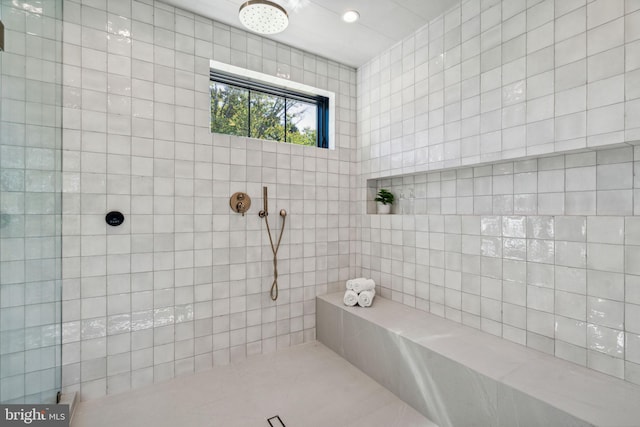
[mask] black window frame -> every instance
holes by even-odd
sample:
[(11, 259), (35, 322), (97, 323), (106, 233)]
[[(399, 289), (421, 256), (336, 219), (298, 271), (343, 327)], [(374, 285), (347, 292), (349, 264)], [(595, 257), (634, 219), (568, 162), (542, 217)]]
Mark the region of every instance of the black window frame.
[[(313, 95), (271, 85), (211, 69), (210, 72), (210, 82), (225, 84), (248, 90), (250, 95), (251, 91), (282, 97), (286, 100), (291, 99), (313, 104), (317, 107), (316, 122), (316, 147), (329, 149), (329, 98), (321, 95)], [(251, 127), (249, 126), (247, 137), (250, 137)], [(251, 120), (249, 108), (249, 121)]]

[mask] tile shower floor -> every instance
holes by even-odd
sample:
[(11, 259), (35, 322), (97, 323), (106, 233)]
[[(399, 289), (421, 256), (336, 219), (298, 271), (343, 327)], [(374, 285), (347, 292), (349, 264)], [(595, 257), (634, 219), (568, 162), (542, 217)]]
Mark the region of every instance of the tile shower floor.
[(71, 427), (134, 427), (190, 427), (269, 426), (267, 419), (278, 414), (287, 427), (329, 426), (334, 427), (394, 427), (438, 427), (352, 365), (319, 342), (312, 342), (283, 350), (276, 353), (251, 357), (243, 361), (196, 374), (125, 393), (81, 403), (78, 407)]

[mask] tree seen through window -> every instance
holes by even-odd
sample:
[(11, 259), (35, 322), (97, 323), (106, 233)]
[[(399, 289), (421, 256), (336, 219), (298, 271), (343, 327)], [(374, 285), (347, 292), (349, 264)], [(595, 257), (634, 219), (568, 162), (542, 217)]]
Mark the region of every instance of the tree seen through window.
[(291, 143), (310, 146), (318, 146), (317, 135), (317, 106), (313, 103), (271, 94), (220, 82), (212, 81), (210, 86), (211, 94), (211, 132), (251, 137), (260, 139)]

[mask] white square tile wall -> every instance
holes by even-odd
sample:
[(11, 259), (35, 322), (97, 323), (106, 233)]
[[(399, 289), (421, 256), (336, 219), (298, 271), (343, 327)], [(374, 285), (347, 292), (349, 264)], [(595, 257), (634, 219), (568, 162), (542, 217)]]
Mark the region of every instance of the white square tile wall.
[(358, 69), (358, 150), (361, 214), (375, 212), (370, 198), (373, 190), (388, 187), (396, 196), (395, 215), (361, 215), (361, 248), (357, 259), (362, 273), (379, 281), (384, 296), (626, 380), (640, 384), (640, 367), (638, 326), (640, 270), (634, 267), (638, 255), (638, 164), (640, 152), (633, 144), (639, 139), (638, 77), (640, 46), (640, 3), (621, 0), (533, 0), (466, 0)]
[[(356, 70), (154, 1), (118, 0), (106, 2), (65, 1), (64, 8), (64, 233), (63, 388), (89, 399), (134, 388), (283, 347), (315, 339), (315, 296), (325, 292), (330, 284), (347, 279), (353, 271), (351, 213), (356, 208), (355, 169)], [(212, 59), (336, 92), (336, 150), (327, 150), (209, 134), (209, 63)], [(285, 208), (289, 213), (279, 258), (280, 297), (275, 304), (267, 296), (272, 278), (271, 253), (263, 221), (256, 216), (262, 205), (262, 185), (269, 186), (270, 210)], [(246, 191), (252, 198), (252, 209), (243, 217), (230, 211), (229, 198), (235, 191)], [(107, 227), (103, 216), (110, 210), (122, 210), (126, 220), (121, 227)], [(277, 215), (271, 215), (271, 227), (278, 229)]]
[[(640, 240), (640, 217), (632, 205), (635, 189), (633, 171), (640, 163), (640, 146), (619, 148), (427, 173), (378, 181), (378, 186), (390, 189), (396, 195), (414, 194), (415, 198), (403, 197), (396, 204), (397, 215), (368, 215), (363, 218), (362, 245), (362, 274), (371, 276), (380, 283), (383, 296), (621, 378), (638, 383), (637, 333), (640, 309), (637, 288), (640, 270), (634, 267)], [(597, 177), (583, 183), (579, 191), (570, 191), (566, 183), (576, 174)], [(594, 203), (583, 203), (591, 197)]]
[(640, 136), (639, 82), (640, 32), (634, 29), (640, 22), (640, 11), (634, 1), (614, 0), (534, 0), (494, 1), (466, 0), (360, 68), (358, 72), (358, 120), (361, 172), (368, 177), (382, 177), (605, 145), (637, 140)]

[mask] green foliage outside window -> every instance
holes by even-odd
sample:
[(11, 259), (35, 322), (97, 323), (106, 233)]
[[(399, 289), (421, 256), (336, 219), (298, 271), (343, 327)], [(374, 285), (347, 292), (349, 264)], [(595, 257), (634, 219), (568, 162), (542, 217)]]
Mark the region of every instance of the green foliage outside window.
[(242, 136), (247, 136), (249, 123), (248, 106), (248, 90), (227, 85), (211, 83), (211, 131), (218, 133)]
[(243, 136), (248, 136), (254, 138), (311, 146), (317, 146), (316, 116), (318, 107), (310, 103), (305, 102), (213, 81), (211, 85), (211, 132)]

